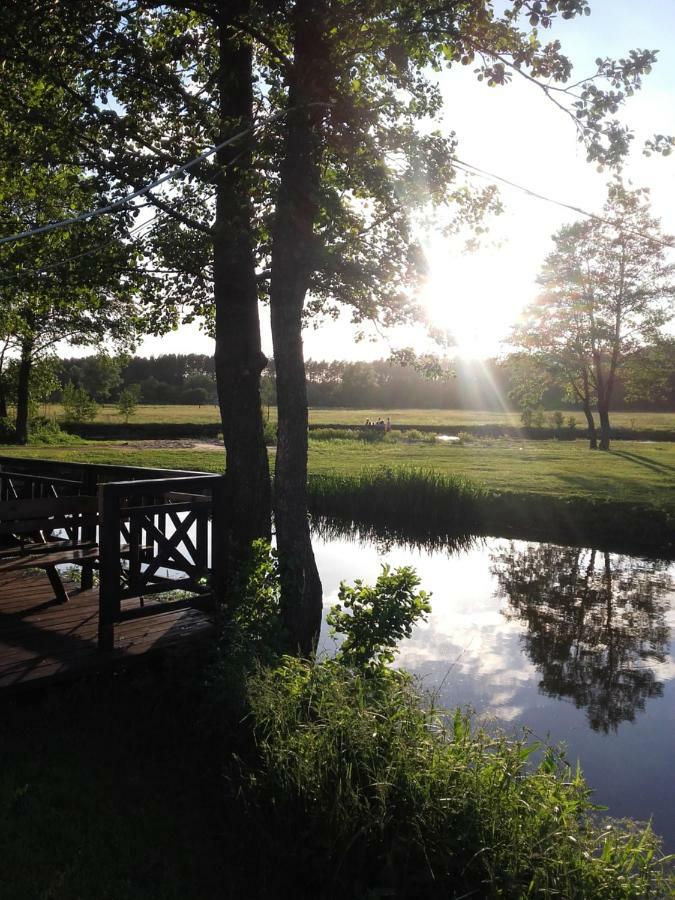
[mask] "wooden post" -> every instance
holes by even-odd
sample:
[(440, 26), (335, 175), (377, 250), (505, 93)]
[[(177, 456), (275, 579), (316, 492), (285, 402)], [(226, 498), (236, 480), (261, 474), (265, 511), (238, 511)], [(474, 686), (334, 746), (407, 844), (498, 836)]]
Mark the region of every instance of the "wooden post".
[[(95, 469), (85, 469), (83, 471), (81, 492), (86, 496), (96, 496), (98, 484), (97, 473)], [(93, 564), (89, 563), (82, 566), (81, 574), (81, 591), (90, 590), (93, 586)], [(95, 543), (97, 539), (97, 532), (96, 523), (84, 525), (81, 530), (81, 541)]]
[(211, 482), (212, 502), (211, 555), (211, 572), (213, 596), (217, 607), (224, 601), (226, 588), (227, 558), (224, 549), (225, 530), (227, 522), (225, 476), (221, 476)]
[(100, 486), (99, 491), (99, 549), (100, 569), (98, 642), (100, 650), (112, 650), (114, 646), (114, 626), (120, 612), (120, 503), (119, 498), (115, 493), (115, 484)]

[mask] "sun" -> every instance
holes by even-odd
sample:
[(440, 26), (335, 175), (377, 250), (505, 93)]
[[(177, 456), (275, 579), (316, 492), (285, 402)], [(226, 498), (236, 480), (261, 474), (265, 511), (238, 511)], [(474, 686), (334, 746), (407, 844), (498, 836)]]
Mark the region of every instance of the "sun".
[(450, 333), (454, 339), (456, 354), (464, 358), (483, 359), (497, 355), (524, 305), (532, 297), (535, 287), (530, 264), (523, 264), (503, 247), (481, 249), (472, 253), (449, 251), (447, 241), (441, 238), (428, 242), (426, 254), (429, 271), (421, 299), (431, 324)]

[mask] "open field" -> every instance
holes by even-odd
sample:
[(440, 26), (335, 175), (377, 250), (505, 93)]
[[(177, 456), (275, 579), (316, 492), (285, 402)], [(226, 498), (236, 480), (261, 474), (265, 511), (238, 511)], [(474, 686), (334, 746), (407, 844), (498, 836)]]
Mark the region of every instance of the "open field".
[[(394, 424), (451, 426), (506, 425), (516, 427), (520, 425), (519, 413), (515, 412), (495, 412), (472, 410), (423, 409), (402, 409), (380, 410), (376, 409), (312, 408), (310, 414), (310, 424), (330, 424), (363, 425), (366, 419), (390, 418)], [(219, 411), (215, 405), (198, 406), (188, 405), (140, 405), (130, 422), (134, 424), (151, 423), (209, 424), (219, 422)], [(616, 412), (611, 415), (612, 426), (643, 429), (675, 430), (675, 413), (645, 412)], [(122, 425), (123, 419), (114, 405), (104, 405), (100, 409), (96, 422)], [(566, 420), (570, 415), (576, 416), (578, 429), (586, 427), (581, 411), (562, 410)], [(59, 405), (50, 405), (46, 407), (47, 415), (62, 420), (63, 411)], [(272, 407), (270, 411), (270, 421), (276, 421), (276, 408)], [(547, 426), (550, 422), (551, 412), (546, 412)]]
[[(625, 502), (675, 511), (675, 443), (619, 442), (610, 453), (590, 452), (585, 441), (558, 442), (554, 441), (526, 442), (498, 440), (461, 445), (391, 444), (365, 444), (359, 441), (310, 441), (310, 475), (334, 472), (350, 475), (369, 467), (414, 467), (470, 478), (492, 492), (529, 493), (565, 499), (586, 498)], [(83, 462), (186, 469), (215, 472), (223, 470), (223, 457), (218, 448), (152, 447), (150, 443), (93, 442), (65, 447), (0, 447), (0, 455), (59, 459)]]

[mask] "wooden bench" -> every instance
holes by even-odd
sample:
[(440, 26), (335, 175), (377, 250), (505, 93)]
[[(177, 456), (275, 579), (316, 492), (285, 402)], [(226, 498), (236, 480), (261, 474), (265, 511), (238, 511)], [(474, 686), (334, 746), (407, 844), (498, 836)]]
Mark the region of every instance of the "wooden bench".
[[(69, 598), (56, 566), (69, 564), (83, 566), (83, 587), (91, 587), (92, 568), (97, 564), (99, 553), (95, 538), (98, 519), (98, 501), (96, 497), (75, 496), (31, 499), (14, 499), (0, 502), (0, 538), (12, 543), (0, 550), (0, 573), (21, 569), (34, 568), (44, 569), (59, 601), (66, 602)], [(66, 531), (67, 537), (63, 538), (54, 535), (59, 531)]]

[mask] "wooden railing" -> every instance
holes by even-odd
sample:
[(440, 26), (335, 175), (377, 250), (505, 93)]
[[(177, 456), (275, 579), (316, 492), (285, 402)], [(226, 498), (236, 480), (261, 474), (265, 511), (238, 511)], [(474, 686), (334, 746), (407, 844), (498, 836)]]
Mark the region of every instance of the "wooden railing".
[[(113, 482), (101, 486), (99, 493), (100, 541), (100, 597), (99, 644), (104, 650), (114, 646), (114, 624), (158, 612), (157, 604), (145, 605), (145, 598), (161, 593), (180, 591), (184, 596), (161, 604), (159, 612), (212, 599), (218, 568), (212, 564), (219, 558), (215, 538), (218, 529), (213, 526), (209, 533), (209, 523), (222, 500), (222, 476), (202, 475), (126, 482)], [(132, 606), (123, 604), (129, 599), (135, 600)]]
[[(86, 525), (79, 534), (67, 535), (72, 540), (98, 541), (100, 578), (99, 609), (99, 645), (103, 650), (114, 647), (114, 625), (126, 620), (188, 605), (201, 605), (213, 598), (220, 579), (218, 563), (222, 556), (216, 547), (224, 505), (223, 477), (187, 471), (74, 463), (0, 456), (0, 500), (51, 498), (70, 496), (98, 496), (99, 526)], [(161, 603), (144, 601), (154, 595), (181, 592), (180, 598)], [(82, 589), (92, 586), (92, 572), (89, 566), (82, 571)]]

